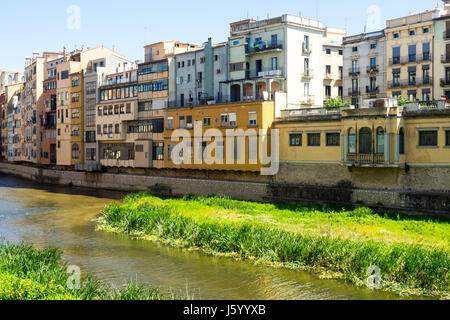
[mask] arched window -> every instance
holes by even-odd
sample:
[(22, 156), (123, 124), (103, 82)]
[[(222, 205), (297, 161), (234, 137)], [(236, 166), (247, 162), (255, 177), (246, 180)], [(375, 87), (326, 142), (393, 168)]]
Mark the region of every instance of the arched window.
[(78, 144), (73, 144), (72, 147), (72, 159), (79, 159), (80, 155), (79, 147)]
[(401, 154), (401, 155), (405, 154), (405, 137), (404, 130), (402, 127), (399, 132), (399, 154)]
[(379, 154), (384, 154), (385, 152), (385, 132), (383, 128), (379, 127), (377, 130), (376, 135), (376, 153)]
[(372, 154), (372, 133), (371, 129), (367, 128), (361, 128), (359, 132), (359, 153), (362, 154)]
[(356, 154), (356, 135), (353, 129), (351, 127), (348, 131), (348, 153), (351, 154)]

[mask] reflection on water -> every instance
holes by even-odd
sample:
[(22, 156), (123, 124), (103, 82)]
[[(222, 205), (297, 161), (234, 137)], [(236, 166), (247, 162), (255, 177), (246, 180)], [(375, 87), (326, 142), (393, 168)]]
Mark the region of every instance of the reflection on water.
[(68, 264), (81, 266), (82, 272), (92, 274), (103, 280), (119, 285), (129, 281), (137, 281), (185, 293), (188, 287), (189, 294), (197, 299), (326, 299), (398, 299), (398, 295), (359, 288), (340, 281), (321, 280), (315, 275), (299, 271), (256, 266), (249, 262), (209, 256), (201, 253), (167, 247), (157, 243), (129, 239), (127, 236), (96, 232), (94, 219), (106, 205), (123, 197), (122, 193), (55, 186), (42, 186), (0, 174), (0, 236), (9, 241), (17, 242), (24, 241), (38, 247), (57, 246), (63, 250), (65, 260)]

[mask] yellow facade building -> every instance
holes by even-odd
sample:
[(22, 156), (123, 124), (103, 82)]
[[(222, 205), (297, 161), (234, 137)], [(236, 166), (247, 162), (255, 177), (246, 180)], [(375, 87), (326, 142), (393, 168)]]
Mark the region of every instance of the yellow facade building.
[(316, 113), (306, 111), (301, 115), (284, 119), (278, 119), (273, 127), (280, 130), (280, 159), (281, 163), (304, 164), (338, 164), (350, 167), (363, 167), (402, 168), (406, 169), (410, 166), (429, 166), (433, 167), (446, 166), (450, 165), (450, 108), (446, 106), (444, 101), (430, 107), (422, 107), (418, 104), (409, 104), (405, 107), (376, 108), (360, 109), (348, 109), (340, 111), (329, 111), (322, 109)]
[(262, 163), (260, 153), (266, 141), (267, 149), (266, 155), (270, 155), (271, 146), (270, 129), (275, 118), (275, 107), (273, 101), (259, 101), (255, 102), (238, 102), (226, 104), (189, 107), (171, 108), (167, 110), (164, 136), (165, 146), (165, 168), (208, 170), (241, 171), (259, 172), (266, 164)]

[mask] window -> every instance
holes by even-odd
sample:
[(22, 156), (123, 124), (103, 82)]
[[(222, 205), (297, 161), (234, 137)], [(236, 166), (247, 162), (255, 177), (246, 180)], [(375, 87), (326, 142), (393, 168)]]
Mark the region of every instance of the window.
[(428, 42), (422, 44), (423, 60), (426, 61), (427, 61), (431, 60), (430, 47), (430, 43)]
[(416, 34), (415, 30), (410, 30), (409, 33), (410, 36), (414, 36)]
[(203, 121), (203, 126), (211, 126), (211, 118), (204, 118)]
[(420, 131), (419, 134), (419, 146), (438, 146), (438, 131), (436, 130), (430, 131), (432, 130), (428, 131)]
[(415, 62), (416, 60), (416, 46), (415, 44), (413, 45), (409, 45), (408, 48), (408, 52), (409, 62)]
[(339, 51), (339, 55), (343, 56), (341, 55), (343, 55), (343, 50), (341, 48)]
[(379, 128), (377, 129), (376, 142), (376, 153), (379, 154), (384, 154), (385, 150), (385, 133), (383, 128)]
[(358, 52), (358, 47), (353, 47), (352, 50), (352, 52)]
[(394, 33), (393, 36), (395, 38), (399, 38), (399, 33)]
[(167, 124), (167, 129), (169, 130), (173, 130), (174, 126), (173, 128), (174, 122), (174, 118), (172, 117), (168, 117)]
[(188, 129), (192, 129), (193, 127), (193, 117), (191, 116), (187, 116), (186, 119), (186, 128)]
[(331, 54), (331, 49), (326, 49), (326, 54), (329, 55)]
[(326, 65), (326, 74), (331, 74), (331, 65)]
[(257, 112), (249, 112), (249, 125), (252, 126), (256, 126), (257, 124)]
[(309, 133), (308, 136), (308, 146), (320, 146), (320, 142), (321, 134), (319, 133)]
[(327, 133), (326, 136), (326, 145), (329, 146), (340, 146), (340, 134), (338, 133)]
[(370, 45), (370, 49), (376, 49), (377, 48), (377, 44), (375, 43), (373, 43)]
[(429, 33), (429, 28), (427, 27), (423, 29), (423, 32), (424, 34)]
[(184, 116), (180, 116), (179, 119), (179, 127), (180, 129), (184, 129), (185, 127), (185, 118)]
[(404, 153), (405, 155), (405, 136), (403, 128), (401, 128), (399, 132), (399, 154), (403, 155)]
[(297, 147), (302, 146), (302, 134), (300, 133), (296, 133), (294, 134), (290, 134), (290, 146), (293, 147)]
[(73, 144), (72, 147), (72, 159), (79, 159), (80, 155), (79, 147), (78, 144)]
[(62, 71), (61, 74), (61, 80), (68, 79), (69, 77), (69, 71)]
[(273, 57), (271, 60), (272, 66), (272, 70), (278, 70), (278, 59), (277, 57)]
[(327, 99), (331, 98), (331, 86), (327, 85), (326, 87), (325, 85), (325, 95)]
[(115, 124), (115, 134), (120, 134), (120, 125), (119, 124)]
[(236, 127), (237, 125), (237, 117), (236, 113), (230, 113), (229, 116), (229, 126), (232, 127)]
[(164, 143), (162, 142), (156, 142), (158, 143), (153, 143), (152, 148), (152, 155), (153, 161), (160, 161), (164, 160)]
[(222, 114), (221, 117), (221, 126), (227, 126), (228, 124), (228, 114)]
[(446, 146), (450, 146), (450, 130), (446, 130), (448, 131), (445, 131), (446, 142), (445, 143)]

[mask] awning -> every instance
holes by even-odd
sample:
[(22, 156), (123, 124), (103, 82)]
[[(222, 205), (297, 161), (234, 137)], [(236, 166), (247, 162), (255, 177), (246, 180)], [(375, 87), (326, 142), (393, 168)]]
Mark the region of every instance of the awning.
[(416, 72), (417, 68), (416, 66), (412, 66), (408, 67), (408, 72)]
[(429, 70), (430, 69), (430, 65), (423, 65), (422, 68), (424, 70)]
[(408, 90), (407, 93), (408, 95), (412, 95), (417, 94), (417, 90)]
[(399, 68), (395, 68), (397, 69), (393, 69), (392, 72), (394, 74), (400, 74), (401, 73), (401, 69)]

